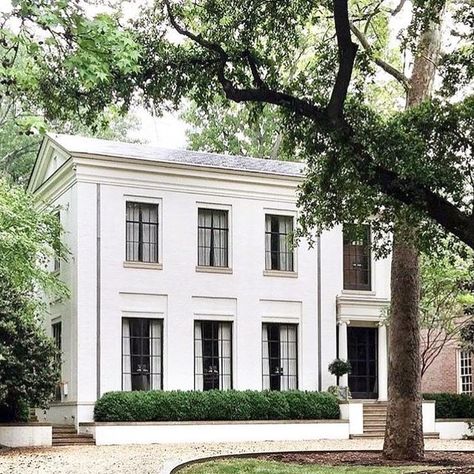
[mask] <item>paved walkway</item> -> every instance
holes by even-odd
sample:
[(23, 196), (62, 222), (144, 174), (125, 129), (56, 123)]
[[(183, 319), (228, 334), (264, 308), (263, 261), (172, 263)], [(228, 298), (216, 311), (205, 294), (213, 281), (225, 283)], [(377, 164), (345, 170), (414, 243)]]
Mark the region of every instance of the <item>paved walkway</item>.
[[(377, 450), (382, 448), (382, 440), (359, 440), (353, 440), (298, 442), (269, 442), (206, 444), (111, 446), (81, 446), (49, 448), (0, 450), (0, 473), (38, 474), (49, 473), (67, 474), (74, 473), (100, 474), (131, 473), (135, 474), (168, 473), (176, 464), (190, 460), (217, 455), (260, 452), (319, 450), (319, 451), (338, 450)], [(474, 451), (474, 441), (456, 441), (426, 440), (426, 450)]]

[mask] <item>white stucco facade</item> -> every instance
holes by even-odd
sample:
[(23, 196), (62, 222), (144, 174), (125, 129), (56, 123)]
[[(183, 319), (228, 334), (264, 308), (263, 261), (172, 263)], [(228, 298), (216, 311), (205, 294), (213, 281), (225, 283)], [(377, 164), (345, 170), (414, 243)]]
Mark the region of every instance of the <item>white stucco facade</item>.
[[(118, 144), (103, 148), (103, 141), (51, 135), (43, 143), (29, 186), (39, 200), (59, 205), (65, 240), (72, 254), (60, 267), (60, 276), (71, 288), (70, 300), (60, 303), (52, 303), (47, 328), (59, 320), (62, 325), (62, 397), (40, 418), (57, 423), (91, 422), (94, 402), (102, 393), (122, 389), (122, 318), (151, 318), (162, 320), (162, 385), (165, 390), (195, 388), (194, 322), (211, 320), (232, 323), (232, 388), (262, 390), (262, 323), (297, 324), (297, 387), (303, 390), (323, 390), (336, 383), (326, 366), (337, 357), (347, 358), (348, 338), (347, 327), (371, 327), (377, 330), (377, 391), (379, 399), (386, 399), (387, 352), (385, 327), (380, 324), (389, 296), (389, 261), (371, 259), (371, 287), (369, 291), (343, 290), (343, 240), (340, 226), (323, 233), (312, 248), (303, 240), (294, 251), (294, 272), (265, 270), (265, 214), (297, 217), (297, 187), (303, 178), (292, 173), (230, 168), (165, 160), (153, 157), (152, 147)], [(158, 204), (158, 263), (126, 262), (126, 201)], [(228, 268), (198, 268), (197, 263), (197, 235), (199, 207), (227, 210), (228, 214)]]

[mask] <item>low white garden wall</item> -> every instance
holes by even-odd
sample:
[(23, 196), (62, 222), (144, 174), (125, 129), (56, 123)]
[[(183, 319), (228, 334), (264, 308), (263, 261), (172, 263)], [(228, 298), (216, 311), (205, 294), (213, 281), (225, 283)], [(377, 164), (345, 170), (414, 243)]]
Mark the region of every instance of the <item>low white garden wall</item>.
[(17, 423), (13, 424), (3, 423), (0, 426), (0, 445), (11, 447), (37, 447), (52, 446), (52, 427), (50, 424), (42, 423)]
[(440, 439), (462, 439), (468, 435), (472, 436), (473, 433), (469, 430), (468, 422), (473, 422), (474, 424), (474, 419), (436, 419), (436, 431), (439, 432)]
[(291, 421), (247, 421), (175, 422), (130, 422), (116, 423), (112, 422), (80, 423), (80, 432), (93, 434), (97, 445), (144, 444), (184, 443), (197, 442), (237, 442), (270, 441), (314, 440), (327, 439), (349, 439), (349, 423), (345, 420), (315, 420)]

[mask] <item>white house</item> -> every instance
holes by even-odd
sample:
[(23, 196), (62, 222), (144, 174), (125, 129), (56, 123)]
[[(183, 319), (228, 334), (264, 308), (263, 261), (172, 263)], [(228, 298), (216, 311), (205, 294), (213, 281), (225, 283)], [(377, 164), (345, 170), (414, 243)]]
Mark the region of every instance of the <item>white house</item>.
[(344, 238), (341, 226), (322, 234), (312, 249), (304, 242), (292, 250), (286, 237), (294, 229), (297, 216), (297, 186), (302, 180), (302, 165), (296, 163), (174, 150), (65, 135), (48, 135), (43, 143), (28, 186), (40, 201), (56, 204), (71, 254), (67, 261), (56, 262), (54, 269), (71, 288), (71, 298), (64, 302), (52, 302), (47, 327), (63, 351), (62, 382), (55, 402), (45, 417), (56, 424), (92, 421), (94, 402), (105, 392), (119, 390), (228, 389), (323, 390), (337, 382), (326, 368), (337, 356), (351, 361), (353, 370), (347, 381), (354, 398), (387, 399), (387, 338), (381, 315), (389, 299), (389, 261), (373, 259), (369, 250), (370, 230), (356, 242)]

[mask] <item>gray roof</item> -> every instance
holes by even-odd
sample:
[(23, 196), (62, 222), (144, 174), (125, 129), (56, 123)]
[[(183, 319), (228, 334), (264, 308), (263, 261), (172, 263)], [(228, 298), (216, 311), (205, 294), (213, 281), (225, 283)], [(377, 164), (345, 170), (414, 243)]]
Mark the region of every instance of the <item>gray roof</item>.
[(50, 138), (58, 144), (71, 155), (80, 154), (138, 159), (167, 163), (174, 163), (199, 167), (207, 167), (232, 170), (273, 174), (291, 176), (301, 176), (304, 169), (304, 164), (300, 162), (281, 161), (232, 155), (208, 153), (177, 149), (169, 149), (148, 145), (121, 142), (73, 135), (55, 134), (49, 134)]

